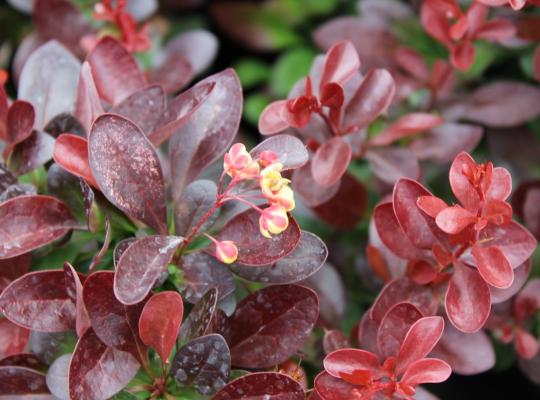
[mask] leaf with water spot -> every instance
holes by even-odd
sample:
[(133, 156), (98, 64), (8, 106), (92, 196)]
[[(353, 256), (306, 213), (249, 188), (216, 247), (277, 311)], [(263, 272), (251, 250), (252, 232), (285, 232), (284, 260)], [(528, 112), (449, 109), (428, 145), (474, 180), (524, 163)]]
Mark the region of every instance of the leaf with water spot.
[(274, 400), (286, 399), (289, 400), (304, 400), (305, 396), (304, 391), (301, 385), (289, 376), (284, 374), (271, 372), (259, 372), (246, 375), (234, 380), (229, 383), (214, 396), (211, 400), (239, 400), (249, 398), (255, 399)]

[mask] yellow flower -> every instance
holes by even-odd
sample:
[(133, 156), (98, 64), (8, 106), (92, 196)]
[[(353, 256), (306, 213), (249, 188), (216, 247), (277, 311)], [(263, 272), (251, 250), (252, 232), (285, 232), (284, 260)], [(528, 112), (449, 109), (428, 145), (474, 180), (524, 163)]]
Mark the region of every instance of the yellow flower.
[(259, 221), (259, 225), (261, 234), (270, 239), (272, 234), (276, 235), (281, 233), (287, 229), (289, 221), (287, 213), (285, 208), (281, 206), (277, 205), (272, 205), (262, 211)]
[(235, 262), (238, 256), (238, 249), (233, 241), (215, 241), (216, 249), (215, 255), (218, 260), (226, 264), (231, 264)]

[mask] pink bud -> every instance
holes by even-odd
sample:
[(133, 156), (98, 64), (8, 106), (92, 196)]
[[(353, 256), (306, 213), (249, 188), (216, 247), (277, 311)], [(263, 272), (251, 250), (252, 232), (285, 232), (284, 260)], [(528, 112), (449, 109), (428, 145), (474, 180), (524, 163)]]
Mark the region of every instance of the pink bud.
[(220, 261), (226, 264), (230, 264), (235, 262), (238, 256), (238, 249), (233, 241), (227, 241), (215, 241), (216, 248), (215, 257)]

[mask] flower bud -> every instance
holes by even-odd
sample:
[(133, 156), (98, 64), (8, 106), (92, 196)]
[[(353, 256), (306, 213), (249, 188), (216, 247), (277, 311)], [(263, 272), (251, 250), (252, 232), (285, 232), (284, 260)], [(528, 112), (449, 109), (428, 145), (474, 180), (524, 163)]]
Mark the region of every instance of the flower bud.
[(259, 225), (261, 234), (270, 239), (272, 234), (276, 235), (281, 233), (287, 229), (289, 221), (288, 218), (287, 213), (285, 208), (279, 205), (272, 205), (262, 211), (259, 221)]
[[(254, 163), (251, 156), (247, 151), (244, 145), (240, 143), (235, 143), (230, 149), (224, 156), (224, 169), (227, 174), (232, 177), (236, 177), (245, 169), (250, 169), (249, 172), (253, 172), (254, 164), (257, 169), (255, 177), (257, 176), (259, 171), (257, 163)], [(241, 174), (240, 177), (244, 177)]]
[(268, 167), (270, 165), (275, 163), (278, 157), (276, 153), (272, 151), (267, 150), (262, 152), (261, 152), (258, 159), (260, 165), (264, 168)]
[(238, 249), (233, 241), (215, 241), (216, 249), (215, 255), (218, 260), (226, 264), (230, 264), (235, 262), (238, 256)]

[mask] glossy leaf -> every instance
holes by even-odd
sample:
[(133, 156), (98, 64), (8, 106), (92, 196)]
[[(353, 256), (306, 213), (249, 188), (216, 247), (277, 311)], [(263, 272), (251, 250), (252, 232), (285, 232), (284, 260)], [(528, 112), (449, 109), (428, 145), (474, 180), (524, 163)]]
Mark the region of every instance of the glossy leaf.
[(231, 356), (226, 342), (222, 336), (217, 334), (210, 334), (193, 340), (180, 348), (176, 354), (171, 366), (171, 374), (175, 379), (178, 385), (182, 387), (194, 387), (201, 395), (210, 395), (218, 391), (224, 387), (229, 377), (231, 365)]
[(282, 164), (284, 170), (300, 168), (308, 162), (309, 156), (305, 145), (296, 137), (289, 135), (276, 135), (265, 140), (259, 144), (250, 151), (251, 156), (255, 159), (264, 151), (272, 151), (278, 156), (276, 161)]
[(463, 332), (470, 333), (478, 331), (485, 323), (489, 315), (491, 302), (489, 288), (478, 272), (471, 268), (463, 265), (455, 265), (455, 270), (452, 278), (449, 283), (445, 299), (445, 303), (446, 311), (450, 320), (455, 327)]
[(181, 296), (178, 293), (170, 291), (165, 291), (152, 296), (145, 305), (142, 311), (138, 324), (138, 328), (141, 339), (147, 346), (154, 348), (165, 364), (176, 342), (182, 321), (183, 315), (183, 304)]
[(273, 265), (261, 266), (248, 266), (237, 264), (232, 265), (231, 269), (236, 274), (245, 279), (256, 282), (279, 284), (288, 284), (297, 282), (305, 279), (317, 272), (323, 265), (328, 255), (328, 250), (324, 242), (317, 236), (309, 232), (301, 231), (301, 235), (300, 240), (297, 246), (289, 255), (278, 260)]
[[(232, 293), (235, 289), (235, 283), (227, 265), (220, 262), (214, 257), (202, 252), (193, 252), (182, 257), (180, 268), (182, 276), (182, 282), (179, 289), (181, 293), (186, 301), (193, 304), (200, 300), (207, 291), (214, 287), (218, 289), (218, 300)], [(248, 268), (256, 268), (254, 267), (245, 267)]]
[(75, 304), (67, 293), (64, 280), (64, 273), (61, 269), (53, 271), (40, 271), (27, 274), (11, 283), (0, 295), (0, 311), (13, 322), (32, 330), (47, 332), (60, 332), (70, 330), (75, 327), (75, 317), (76, 313)]
[(377, 343), (380, 355), (384, 359), (398, 354), (401, 344), (412, 325), (424, 315), (412, 304), (404, 302), (405, 303), (399, 303), (389, 309), (381, 321), (377, 335)]
[[(217, 186), (213, 181), (207, 180), (197, 180), (188, 185), (180, 197), (175, 204), (175, 222), (176, 234), (187, 237), (197, 225), (201, 219), (214, 207), (217, 199)], [(216, 208), (213, 215), (199, 228), (200, 232), (204, 232), (214, 224), (218, 216), (218, 211)]]
[(290, 254), (296, 247), (300, 239), (300, 230), (298, 225), (292, 217), (289, 217), (289, 223), (288, 227), (284, 232), (269, 239), (265, 237), (260, 233), (259, 226), (259, 221), (260, 215), (258, 211), (250, 209), (232, 218), (217, 236), (218, 240), (232, 240), (238, 248), (239, 252), (237, 262), (241, 264), (258, 266), (272, 263)]
[(179, 336), (181, 342), (188, 342), (210, 332), (212, 323), (217, 304), (218, 292), (216, 288), (211, 288), (195, 305), (182, 325)]
[(124, 304), (131, 305), (139, 303), (146, 297), (161, 274), (167, 270), (167, 266), (181, 242), (182, 238), (174, 236), (145, 236), (132, 243), (122, 254), (117, 264), (114, 276), (114, 292), (117, 299)]
[(458, 234), (467, 227), (475, 222), (477, 219), (476, 215), (475, 215), (466, 209), (457, 205), (456, 205), (446, 208), (436, 215), (436, 223), (439, 228), (445, 232), (451, 234)]
[(163, 88), (159, 85), (150, 85), (131, 94), (126, 98), (112, 108), (110, 112), (121, 115), (134, 123), (148, 136), (154, 129), (160, 117), (165, 110), (166, 104), (166, 98)]
[(93, 176), (88, 159), (88, 142), (82, 137), (71, 134), (62, 134), (55, 141), (53, 157), (55, 161), (66, 170), (75, 175), (82, 178), (94, 187), (99, 188)]
[(122, 44), (110, 36), (106, 36), (100, 40), (87, 57), (97, 90), (100, 96), (111, 105), (115, 105), (119, 103), (136, 91), (143, 88), (146, 84), (145, 79), (135, 60)]
[(311, 161), (311, 168), (313, 177), (317, 183), (324, 187), (331, 187), (339, 181), (345, 172), (351, 160), (352, 154), (351, 146), (340, 137), (335, 137), (326, 142), (317, 149)]
[(167, 230), (166, 225), (166, 202), (163, 172), (155, 149), (139, 128), (130, 121), (114, 114), (103, 114), (94, 123), (88, 139), (89, 161), (92, 172), (103, 194), (114, 204), (129, 215), (142, 221), (160, 233), (165, 234)]
[(49, 393), (45, 380), (45, 376), (41, 373), (25, 367), (9, 366), (2, 366), (0, 369), (0, 393), (7, 398), (20, 398), (25, 397), (32, 398), (51, 399), (53, 396), (47, 396)]
[(246, 375), (230, 382), (213, 397), (213, 400), (239, 400), (244, 399), (248, 396), (254, 399), (277, 400), (281, 399), (294, 400), (301, 400), (305, 399), (304, 391), (301, 385), (287, 375), (273, 372), (258, 372)]
[(370, 377), (374, 378), (377, 376), (379, 368), (379, 359), (375, 354), (359, 349), (341, 349), (333, 352), (324, 358), (324, 370), (334, 377), (348, 380), (344, 378), (350, 376), (359, 371), (364, 371), (368, 373)]
[(113, 285), (114, 273), (111, 271), (98, 271), (89, 276), (86, 280), (83, 287), (83, 300), (89, 316), (92, 328), (87, 330), (85, 334), (91, 331), (95, 334), (104, 345), (110, 347), (130, 353), (138, 360), (144, 360), (146, 357), (146, 349), (141, 341), (138, 331), (138, 323), (144, 303), (140, 303), (136, 305), (127, 306), (119, 302), (115, 297), (113, 291)]
[(126, 386), (136, 374), (139, 368), (139, 362), (130, 354), (105, 345), (97, 336), (92, 329), (88, 329), (78, 343), (72, 356), (69, 371), (69, 395), (72, 400), (104, 400), (109, 398)]
[(486, 247), (476, 245), (472, 247), (472, 255), (476, 262), (478, 271), (486, 283), (498, 288), (506, 288), (510, 287), (514, 279), (514, 273), (512, 267), (500, 249), (494, 246)]
[(197, 87), (213, 82), (215, 86), (202, 105), (190, 116), (188, 121), (176, 130), (169, 143), (169, 155), (171, 162), (171, 173), (173, 184), (173, 198), (177, 199), (186, 185), (197, 177), (203, 169), (215, 161), (228, 149), (236, 135), (241, 117), (242, 104), (243, 100), (240, 82), (235, 72), (231, 68), (209, 77), (197, 84)]
[(81, 65), (79, 61), (64, 47), (56, 41), (49, 41), (32, 53), (24, 65), (18, 85), (18, 98), (30, 102), (35, 108), (35, 120), (34, 127), (41, 130), (52, 118), (63, 112), (73, 113)]

